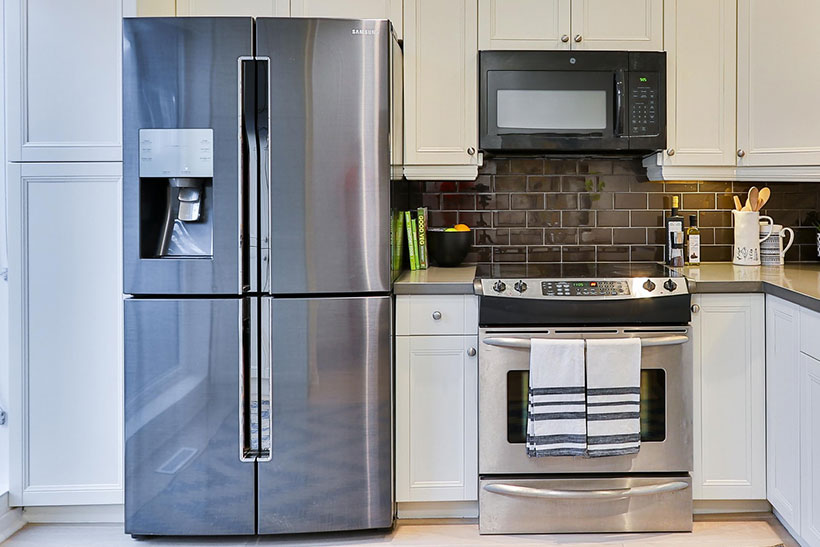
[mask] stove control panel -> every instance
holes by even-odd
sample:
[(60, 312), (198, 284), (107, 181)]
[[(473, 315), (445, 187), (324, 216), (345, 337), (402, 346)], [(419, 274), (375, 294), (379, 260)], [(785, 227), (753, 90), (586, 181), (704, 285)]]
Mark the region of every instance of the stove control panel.
[(482, 295), (486, 296), (541, 299), (633, 299), (687, 294), (688, 290), (685, 278), (604, 278), (596, 279), (484, 279), (480, 281)]
[(578, 281), (542, 281), (541, 288), (543, 296), (575, 296), (580, 297), (584, 296), (588, 297), (601, 296), (627, 296), (630, 294), (629, 285), (625, 280), (580, 280)]

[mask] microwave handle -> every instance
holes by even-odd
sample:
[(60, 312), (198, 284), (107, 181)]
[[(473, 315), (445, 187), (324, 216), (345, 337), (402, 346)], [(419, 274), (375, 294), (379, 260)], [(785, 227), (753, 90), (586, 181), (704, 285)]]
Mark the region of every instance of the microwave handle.
[(617, 71), (615, 74), (615, 115), (614, 136), (622, 136), (624, 133), (625, 95), (624, 71)]

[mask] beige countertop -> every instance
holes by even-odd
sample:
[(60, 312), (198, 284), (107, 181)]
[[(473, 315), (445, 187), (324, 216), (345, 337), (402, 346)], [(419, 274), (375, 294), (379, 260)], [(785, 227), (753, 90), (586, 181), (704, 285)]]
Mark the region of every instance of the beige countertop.
[(787, 264), (779, 267), (763, 266), (737, 266), (727, 262), (704, 263), (699, 266), (690, 266), (675, 269), (686, 276), (691, 290), (695, 293), (765, 292), (813, 309), (820, 312), (820, 264), (808, 263)]
[(448, 268), (440, 267), (431, 267), (427, 270), (405, 271), (394, 284), (394, 294), (473, 294), (473, 282), (475, 278), (476, 267), (473, 265)]

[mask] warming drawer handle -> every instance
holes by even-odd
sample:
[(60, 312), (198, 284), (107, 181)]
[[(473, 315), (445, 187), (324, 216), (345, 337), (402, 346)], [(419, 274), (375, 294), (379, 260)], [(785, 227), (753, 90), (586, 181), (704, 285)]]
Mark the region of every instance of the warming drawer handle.
[(554, 499), (620, 499), (630, 497), (643, 496), (682, 490), (689, 487), (688, 482), (678, 481), (621, 489), (583, 490), (565, 490), (543, 489), (506, 484), (488, 484), (483, 487), (486, 491), (499, 494), (512, 496)]
[[(530, 338), (502, 337), (491, 337), (483, 340), (484, 344), (498, 347), (530, 349)], [(688, 336), (682, 335), (670, 335), (672, 336), (648, 337), (640, 338), (642, 347), (674, 345), (683, 344), (689, 341)]]

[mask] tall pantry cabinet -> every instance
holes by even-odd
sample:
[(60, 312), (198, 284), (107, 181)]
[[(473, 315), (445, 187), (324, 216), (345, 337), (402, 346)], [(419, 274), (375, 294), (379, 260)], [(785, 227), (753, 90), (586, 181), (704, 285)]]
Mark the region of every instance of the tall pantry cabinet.
[(13, 505), (86, 505), (123, 503), (122, 437), (121, 238), (121, 3), (89, 0), (6, 0), (4, 21), (6, 101), (6, 180), (8, 196), (10, 367), (10, 500)]

